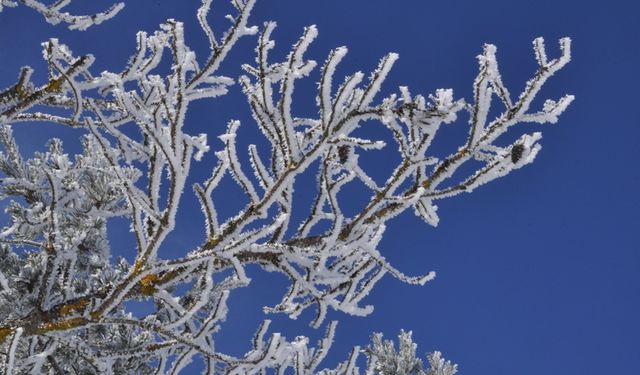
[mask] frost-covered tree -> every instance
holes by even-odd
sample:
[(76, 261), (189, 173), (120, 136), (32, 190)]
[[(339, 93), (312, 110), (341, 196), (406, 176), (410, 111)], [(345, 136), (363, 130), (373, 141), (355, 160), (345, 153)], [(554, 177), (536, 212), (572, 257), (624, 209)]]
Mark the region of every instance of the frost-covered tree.
[[(199, 57), (185, 44), (183, 23), (170, 19), (153, 34), (137, 33), (137, 49), (121, 72), (93, 72), (91, 55), (77, 56), (55, 38), (43, 44), (49, 78), (35, 83), (30, 66), (22, 69), (15, 84), (0, 91), (1, 195), (7, 223), (0, 233), (0, 370), (4, 374), (126, 374), (177, 373), (197, 357), (203, 361), (206, 374), (262, 374), (268, 369), (299, 374), (409, 374), (452, 375), (457, 369), (437, 352), (429, 354), (426, 369), (418, 358), (410, 333), (400, 333), (398, 351), (378, 334), (366, 349), (355, 348), (336, 369), (322, 369), (321, 363), (331, 345), (337, 322), (326, 323), (326, 337), (313, 348), (303, 335), (290, 341), (278, 333), (270, 333), (268, 319), (257, 329), (252, 350), (239, 358), (217, 351), (216, 334), (228, 314), (227, 301), (233, 290), (251, 285), (244, 268), (253, 263), (267, 271), (283, 273), (291, 283), (280, 303), (265, 310), (296, 317), (310, 307), (318, 312), (312, 326), (323, 326), (328, 309), (362, 317), (374, 309), (362, 301), (386, 273), (408, 284), (424, 284), (435, 276), (433, 272), (417, 277), (406, 276), (387, 262), (378, 247), (387, 221), (408, 209), (432, 226), (438, 225), (436, 201), (465, 193), (532, 162), (540, 149), (541, 133), (526, 134), (506, 146), (495, 141), (517, 123), (554, 123), (574, 97), (545, 101), (541, 109), (531, 109), (532, 101), (546, 80), (570, 61), (570, 39), (560, 40), (561, 57), (549, 60), (541, 37), (532, 43), (539, 68), (516, 99), (501, 82), (494, 45), (484, 45), (471, 102), (454, 98), (451, 90), (440, 89), (430, 96), (414, 95), (404, 86), (396, 93), (380, 99), (377, 93), (398, 56), (387, 54), (368, 78), (360, 71), (341, 79), (335, 77), (336, 68), (348, 51), (345, 47), (333, 49), (319, 69), (315, 118), (294, 116), (292, 95), (299, 80), (308, 77), (318, 64), (304, 55), (318, 33), (314, 26), (307, 27), (284, 61), (271, 61), (273, 22), (251, 27), (249, 16), (256, 0), (231, 0), (236, 13), (228, 17), (232, 24), (221, 33), (207, 22), (212, 0), (203, 0), (196, 14), (211, 49), (208, 58)], [(270, 147), (237, 148), (236, 138), (240, 122), (231, 118), (225, 131), (209, 134), (192, 134), (184, 119), (192, 101), (211, 100), (224, 94), (238, 81), (256, 123)], [(201, 200), (204, 241), (181, 258), (163, 259), (157, 253), (174, 228), (182, 196), (193, 193)], [(11, 132), (14, 126), (33, 121), (61, 124), (77, 129), (84, 151), (75, 157), (65, 153), (61, 140), (51, 139), (46, 152), (24, 157)], [(386, 147), (381, 140), (358, 138), (353, 133), (364, 121), (375, 120), (390, 131), (402, 160), (383, 183), (372, 179), (358, 160), (362, 152)], [(69, 28), (83, 30), (118, 14), (122, 3), (98, 15), (76, 16), (62, 10), (70, 1), (0, 0), (0, 11), (11, 12), (10, 6), (27, 6), (42, 14), (49, 23), (66, 23)], [(445, 158), (430, 156), (428, 151), (441, 125), (455, 122), (461, 113), (469, 114), (469, 137)], [(135, 238), (133, 263), (111, 259), (107, 222), (116, 217), (128, 219)], [(234, 79), (221, 75), (222, 62), (240, 37), (256, 36), (256, 63), (242, 66), (246, 74)], [(232, 217), (220, 217), (216, 210), (217, 189), (224, 174), (230, 174), (247, 196), (244, 208)], [(368, 203), (355, 215), (344, 214), (338, 194), (344, 186), (358, 179), (371, 191)], [(317, 168), (317, 194), (312, 207), (293, 207), (293, 187), (302, 172)], [(193, 160), (198, 160), (213, 146), (217, 162), (206, 180), (187, 187)], [(140, 320), (126, 310), (125, 301), (151, 300), (156, 309)], [(462, 178), (452, 178), (453, 173), (470, 164), (479, 166)], [(291, 212), (304, 209), (308, 214), (302, 222), (293, 222)], [(219, 148), (208, 144), (208, 137), (217, 136), (225, 146)], [(162, 70), (162, 61), (171, 61), (168, 71)], [(495, 100), (503, 112), (489, 109)], [(248, 152), (247, 165), (239, 155)]]

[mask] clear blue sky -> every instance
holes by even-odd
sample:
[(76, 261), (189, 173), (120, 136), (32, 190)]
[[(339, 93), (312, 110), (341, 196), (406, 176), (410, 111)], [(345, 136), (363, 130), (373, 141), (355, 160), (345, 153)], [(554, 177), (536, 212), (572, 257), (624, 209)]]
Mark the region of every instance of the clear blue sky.
[[(386, 84), (387, 93), (408, 84), (414, 93), (430, 93), (439, 88), (453, 88), (457, 97), (472, 99), (471, 85), (477, 71), (476, 58), (485, 42), (496, 44), (504, 80), (514, 94), (519, 92), (536, 67), (530, 42), (537, 36), (546, 37), (549, 56), (558, 56), (557, 39), (566, 35), (573, 39), (573, 61), (550, 81), (540, 95), (556, 99), (568, 92), (577, 98), (555, 126), (526, 126), (528, 130), (543, 131), (543, 148), (535, 163), (470, 194), (439, 203), (440, 225), (434, 229), (421, 222), (410, 211), (391, 223), (380, 251), (397, 267), (410, 275), (436, 269), (438, 278), (424, 287), (411, 287), (385, 277), (367, 300), (377, 308), (369, 318), (353, 318), (333, 313), (330, 318), (341, 320), (330, 362), (345, 358), (352, 345), (365, 345), (374, 330), (393, 338), (401, 328), (412, 329), (421, 353), (438, 349), (460, 365), (461, 374), (640, 374), (640, 308), (640, 214), (638, 152), (640, 148), (640, 129), (637, 113), (640, 55), (639, 10), (633, 1), (583, 2), (564, 0), (511, 1), (503, 0), (464, 1), (360, 0), (342, 1), (260, 0), (251, 18), (255, 25), (271, 19), (280, 24), (274, 36), (279, 45), (276, 54), (284, 55), (306, 25), (317, 24), (320, 34), (309, 55), (321, 63), (331, 48), (346, 44), (351, 50), (338, 74), (372, 70), (386, 52), (398, 52), (401, 56)], [(40, 22), (37, 15), (23, 8), (0, 13), (0, 88), (14, 82), (20, 66), (28, 64), (37, 68), (36, 79), (45, 79), (39, 43), (54, 35), (78, 54), (90, 52), (97, 56), (96, 70), (121, 70), (134, 48), (136, 30), (153, 31), (166, 17), (185, 21), (188, 39), (203, 59), (205, 41), (194, 21), (198, 0), (135, 0), (115, 19), (81, 34)], [(262, 317), (259, 306), (276, 303), (287, 285), (281, 277), (253, 272), (255, 283), (231, 298), (231, 315), (220, 336), (218, 347), (239, 355), (249, 349), (249, 339)], [(246, 142), (255, 142), (248, 108), (236, 86), (226, 98), (194, 106), (191, 116), (192, 132), (209, 131), (212, 146), (230, 117), (242, 120)], [(203, 236), (195, 200), (186, 197), (183, 222), (162, 255), (179, 254)], [(19, 131), (25, 152), (42, 148), (46, 138), (56, 134), (73, 146), (73, 131), (36, 124)], [(227, 75), (237, 76), (239, 63), (252, 61), (255, 38), (242, 40), (223, 68)], [(307, 327), (309, 313), (294, 322), (276, 316), (274, 327), (292, 338), (298, 333), (317, 338), (322, 334)], [(296, 109), (301, 114), (314, 112), (316, 74), (297, 95)], [(459, 145), (468, 128), (464, 118), (441, 134), (443, 145)], [(393, 144), (367, 158), (383, 174), (392, 164)], [(242, 195), (230, 189), (225, 197), (229, 215)], [(211, 157), (198, 164), (196, 178), (208, 175)], [(386, 137), (380, 127), (372, 126), (372, 134)], [(306, 191), (304, 183), (298, 189), (303, 203)], [(114, 230), (127, 230), (123, 223), (113, 223)], [(223, 24), (221, 13), (212, 18)], [(121, 245), (113, 252), (124, 255)]]

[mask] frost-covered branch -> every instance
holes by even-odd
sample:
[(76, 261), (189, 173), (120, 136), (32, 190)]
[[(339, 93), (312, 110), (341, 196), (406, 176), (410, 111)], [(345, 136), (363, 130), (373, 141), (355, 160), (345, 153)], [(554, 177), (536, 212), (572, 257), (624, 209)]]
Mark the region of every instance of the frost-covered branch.
[(15, 7), (19, 5), (24, 5), (36, 11), (42, 15), (48, 23), (55, 25), (62, 23), (67, 24), (70, 29), (85, 30), (90, 27), (101, 23), (112, 18), (120, 12), (124, 7), (124, 3), (117, 3), (113, 5), (105, 11), (90, 15), (73, 15), (63, 10), (66, 7), (71, 3), (71, 0), (58, 0), (50, 3), (34, 0), (0, 0), (0, 12), (2, 12), (4, 7)]
[[(282, 61), (272, 61), (274, 22), (265, 23), (257, 39), (255, 63), (243, 65), (245, 74), (237, 78), (254, 120), (267, 141), (241, 149), (238, 128), (253, 125), (226, 118), (227, 129), (218, 128), (218, 144), (209, 179), (192, 185), (203, 211), (203, 243), (169, 260), (158, 255), (173, 231), (193, 166), (210, 148), (207, 134), (192, 134), (186, 119), (191, 102), (225, 95), (236, 80), (219, 74), (226, 56), (240, 38), (260, 31), (247, 23), (255, 0), (231, 0), (236, 13), (227, 17), (231, 24), (221, 32), (207, 22), (213, 1), (203, 0), (196, 16), (209, 44), (208, 58), (201, 60), (185, 41), (185, 25), (170, 19), (154, 33), (138, 32), (136, 49), (122, 72), (92, 72), (92, 55), (77, 57), (55, 38), (43, 44), (48, 70), (46, 82), (38, 84), (32, 68), (23, 68), (15, 84), (0, 91), (0, 172), (0, 197), (4, 199), (9, 222), (0, 233), (0, 358), (7, 372), (70, 371), (94, 373), (177, 373), (197, 357), (203, 358), (208, 373), (251, 374), (271, 368), (283, 372), (290, 367), (297, 374), (359, 374), (359, 347), (334, 369), (318, 370), (334, 338), (336, 323), (329, 323), (325, 337), (312, 349), (304, 336), (289, 341), (278, 333), (268, 334), (268, 320), (257, 331), (251, 352), (237, 358), (217, 351), (214, 334), (225, 326), (229, 293), (252, 284), (245, 268), (251, 263), (286, 276), (291, 284), (279, 303), (264, 310), (296, 318), (309, 307), (317, 311), (312, 326), (321, 327), (330, 309), (362, 317), (374, 311), (365, 298), (386, 273), (408, 284), (424, 284), (436, 275), (432, 271), (420, 276), (407, 276), (387, 262), (380, 245), (388, 221), (408, 209), (432, 226), (439, 224), (436, 201), (469, 191), (531, 163), (540, 150), (541, 132), (529, 132), (505, 147), (498, 139), (519, 123), (554, 123), (574, 98), (570, 95), (545, 102), (541, 109), (531, 110), (533, 101), (548, 78), (570, 61), (570, 39), (560, 40), (561, 57), (549, 60), (542, 39), (533, 41), (539, 68), (516, 100), (500, 77), (495, 46), (487, 45), (479, 59), (479, 73), (473, 84), (473, 102), (455, 99), (452, 90), (438, 89), (432, 96), (413, 95), (407, 86), (380, 98), (381, 88), (398, 55), (385, 55), (369, 77), (358, 71), (338, 82), (335, 71), (349, 50), (342, 46), (330, 52), (318, 74), (317, 117), (297, 117), (298, 96), (293, 97), (299, 81), (313, 75), (318, 64), (305, 56), (318, 31), (315, 26), (307, 27)], [(409, 334), (401, 333), (399, 351), (376, 335), (366, 353), (370, 363), (364, 373), (453, 375), (457, 369), (435, 352), (429, 355), (429, 370), (422, 369)], [(12, 129), (29, 120), (82, 128), (82, 153), (71, 158), (60, 140), (51, 140), (46, 151), (24, 158)], [(387, 129), (397, 144), (401, 160), (383, 182), (372, 178), (359, 156), (387, 148), (384, 141), (355, 136), (358, 128), (374, 126), (376, 122)], [(450, 126), (467, 111), (469, 115), (469, 135), (445, 158), (434, 157), (429, 150), (441, 126)], [(115, 217), (128, 219), (135, 240), (130, 251), (134, 262), (112, 261), (107, 223)], [(222, 183), (227, 172), (246, 196), (243, 208), (230, 217), (222, 217), (216, 209)], [(296, 223), (292, 214), (306, 209), (294, 205), (296, 181), (311, 168), (317, 168), (315, 198), (303, 219)], [(83, 30), (90, 25), (86, 19), (60, 12), (67, 0), (46, 6), (34, 1), (21, 1), (53, 19)], [(356, 214), (348, 215), (340, 198), (342, 189), (357, 180), (367, 187), (368, 201)], [(125, 304), (133, 299), (153, 302), (154, 310), (143, 318), (132, 317)], [(463, 176), (455, 172), (473, 161), (480, 166)], [(494, 118), (489, 117), (496, 102), (504, 110)], [(98, 23), (121, 8), (117, 7), (92, 21)], [(18, 3), (4, 0), (4, 6)]]
[(427, 354), (429, 365), (428, 369), (425, 369), (421, 360), (416, 357), (416, 350), (417, 346), (412, 339), (412, 333), (401, 331), (398, 337), (398, 350), (396, 351), (394, 343), (390, 340), (382, 340), (383, 335), (379, 333), (373, 335), (372, 340), (372, 344), (364, 351), (369, 360), (369, 364), (367, 374), (392, 375), (453, 375), (457, 373), (457, 365), (445, 360), (441, 357), (441, 353), (437, 351)]

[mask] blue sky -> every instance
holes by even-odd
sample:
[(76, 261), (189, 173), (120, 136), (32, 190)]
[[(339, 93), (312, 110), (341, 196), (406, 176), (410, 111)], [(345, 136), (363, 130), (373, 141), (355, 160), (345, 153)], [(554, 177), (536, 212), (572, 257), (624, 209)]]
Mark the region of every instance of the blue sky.
[[(557, 39), (566, 35), (573, 39), (573, 61), (549, 81), (540, 97), (556, 99), (568, 92), (577, 98), (556, 125), (522, 125), (527, 131), (543, 131), (543, 149), (533, 164), (466, 195), (439, 202), (440, 225), (433, 229), (408, 212), (390, 224), (380, 250), (396, 267), (412, 275), (435, 269), (439, 276), (425, 287), (411, 287), (385, 277), (367, 300), (377, 308), (369, 318), (355, 318), (333, 313), (329, 318), (341, 320), (329, 363), (345, 358), (352, 345), (366, 345), (373, 330), (394, 338), (401, 328), (412, 330), (419, 352), (438, 350), (460, 365), (461, 374), (640, 374), (638, 349), (640, 293), (640, 214), (638, 152), (640, 148), (640, 128), (636, 114), (640, 60), (640, 27), (637, 22), (638, 9), (634, 2), (618, 0), (590, 3), (565, 0), (510, 1), (502, 0), (466, 1), (355, 0), (341, 1), (259, 0), (251, 19), (255, 25), (271, 19), (278, 22), (276, 55), (284, 56), (307, 24), (317, 24), (320, 33), (308, 56), (322, 63), (330, 49), (344, 44), (351, 49), (337, 75), (374, 69), (380, 57), (391, 51), (401, 55), (385, 85), (386, 92), (396, 91), (398, 85), (408, 85), (414, 93), (430, 94), (438, 88), (453, 88), (456, 96), (472, 100), (472, 83), (477, 71), (476, 58), (485, 42), (496, 44), (504, 81), (515, 96), (537, 68), (530, 43), (535, 37), (544, 36), (550, 56), (558, 56)], [(113, 20), (81, 34), (40, 22), (38, 15), (26, 9), (9, 9), (0, 14), (0, 87), (13, 83), (22, 64), (36, 67), (36, 80), (45, 78), (39, 43), (54, 35), (78, 54), (90, 52), (96, 55), (96, 70), (120, 70), (134, 49), (136, 30), (154, 31), (165, 18), (181, 19), (187, 26), (187, 39), (203, 59), (205, 40), (195, 22), (196, 0), (134, 0)], [(239, 355), (249, 349), (249, 338), (263, 317), (258, 307), (275, 303), (285, 290), (286, 280), (274, 275), (265, 275), (253, 269), (255, 284), (231, 297), (231, 315), (220, 336), (218, 347)], [(236, 86), (228, 96), (214, 102), (200, 103), (192, 108), (192, 132), (209, 131), (212, 141), (231, 117), (242, 120), (246, 142), (255, 142), (247, 104)], [(195, 244), (202, 233), (195, 200), (185, 197), (185, 210), (177, 234), (170, 239), (165, 257)], [(41, 148), (48, 137), (59, 136), (73, 147), (74, 132), (37, 123), (17, 131), (26, 153)], [(255, 38), (244, 38), (221, 70), (227, 75), (237, 76), (239, 63), (252, 61)], [(308, 328), (309, 313), (294, 321), (274, 316), (274, 328), (292, 338), (299, 333), (318, 338), (321, 333)], [(309, 114), (314, 112), (316, 74), (299, 88), (295, 110)], [(442, 146), (458, 147), (468, 129), (465, 117), (441, 133)], [(367, 158), (381, 173), (394, 165), (393, 145)], [(233, 211), (242, 194), (229, 188), (224, 199), (232, 203), (221, 210)], [(195, 177), (208, 175), (211, 157), (199, 164)], [(371, 134), (387, 138), (381, 126), (371, 126)], [(298, 190), (303, 202), (311, 186), (303, 184)], [(118, 235), (127, 228), (121, 223), (112, 223)], [(224, 21), (220, 13), (212, 17), (220, 26)], [(226, 7), (216, 0), (213, 10)], [(356, 190), (350, 198), (357, 204)]]

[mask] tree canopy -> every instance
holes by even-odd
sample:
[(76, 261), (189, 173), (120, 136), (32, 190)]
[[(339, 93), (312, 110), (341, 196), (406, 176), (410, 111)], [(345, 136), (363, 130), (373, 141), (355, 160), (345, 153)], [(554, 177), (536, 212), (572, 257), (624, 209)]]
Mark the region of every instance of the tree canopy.
[[(382, 58), (374, 72), (336, 77), (336, 69), (349, 50), (344, 46), (331, 50), (322, 64), (304, 57), (318, 33), (316, 26), (308, 26), (283, 60), (272, 61), (274, 21), (255, 27), (249, 17), (255, 0), (231, 0), (234, 11), (227, 28), (209, 24), (212, 0), (203, 0), (196, 16), (209, 43), (209, 55), (202, 59), (185, 43), (183, 23), (170, 19), (153, 34), (140, 32), (128, 65), (116, 72), (93, 72), (94, 56), (77, 54), (54, 37), (42, 45), (49, 76), (43, 83), (32, 79), (33, 68), (22, 68), (14, 85), (0, 90), (1, 196), (9, 220), (0, 234), (0, 353), (5, 373), (169, 373), (177, 373), (196, 358), (203, 361), (206, 373), (246, 374), (291, 368), (297, 374), (352, 374), (359, 373), (452, 375), (457, 369), (437, 352), (429, 353), (427, 369), (417, 357), (410, 333), (400, 332), (398, 351), (378, 334), (367, 348), (356, 348), (334, 369), (323, 369), (321, 363), (333, 341), (337, 322), (325, 322), (328, 309), (364, 317), (374, 309), (365, 302), (368, 294), (386, 273), (405, 283), (422, 285), (436, 276), (434, 272), (409, 277), (386, 260), (379, 246), (387, 222), (408, 209), (431, 226), (438, 226), (437, 201), (471, 191), (532, 162), (540, 150), (541, 132), (526, 133), (506, 145), (496, 140), (521, 123), (554, 123), (574, 98), (570, 94), (532, 109), (534, 99), (546, 81), (570, 61), (570, 38), (560, 40), (560, 57), (548, 58), (542, 37), (534, 40), (533, 48), (539, 67), (516, 99), (502, 82), (494, 45), (484, 45), (471, 100), (455, 99), (451, 89), (440, 89), (431, 95), (415, 95), (406, 87), (381, 98), (380, 89), (398, 56), (392, 52)], [(303, 335), (291, 340), (269, 330), (269, 319), (257, 328), (252, 350), (239, 358), (216, 350), (215, 339), (228, 313), (227, 300), (234, 289), (252, 286), (245, 269), (250, 263), (288, 277), (290, 286), (280, 303), (265, 310), (295, 318), (309, 308), (318, 312), (311, 325), (326, 328), (326, 336), (314, 348)], [(225, 131), (193, 134), (186, 119), (191, 102), (214, 99), (240, 87), (245, 96), (255, 124), (229, 119)], [(13, 135), (13, 128), (29, 122), (56, 123), (76, 129), (84, 150), (75, 156), (65, 152), (61, 139), (51, 139), (47, 151), (25, 157)], [(163, 258), (157, 254), (173, 231), (184, 194), (195, 194), (201, 203), (203, 242), (177, 258)], [(34, 0), (0, 1), (0, 12), (18, 5), (31, 7), (51, 23), (66, 23), (70, 29), (85, 30), (113, 17), (124, 7), (120, 3), (97, 15), (77, 16), (64, 11), (69, 1), (46, 4)], [(457, 121), (463, 114), (469, 117), (468, 138), (444, 158), (430, 155), (430, 147), (441, 127)], [(242, 65), (243, 76), (225, 77), (223, 62), (238, 39), (252, 36), (257, 43), (255, 63)], [(109, 221), (118, 217), (129, 221), (135, 241), (130, 250), (135, 260), (111, 259)], [(401, 160), (385, 181), (376, 180), (358, 160), (364, 152), (396, 149)], [(247, 197), (243, 208), (229, 218), (218, 214), (216, 193), (224, 176), (230, 175)], [(299, 81), (307, 78), (319, 70), (317, 92), (312, 97), (318, 111), (315, 117), (296, 116), (294, 91)], [(365, 185), (370, 193), (367, 204), (355, 214), (345, 213), (340, 190), (356, 181)], [(294, 187), (302, 174), (312, 169), (317, 178), (312, 207), (296, 207)], [(372, 121), (388, 129), (396, 145), (353, 134)], [(192, 184), (193, 162), (212, 152), (216, 153), (209, 178)], [(239, 126), (257, 126), (265, 139), (240, 150), (237, 141)], [(155, 310), (140, 319), (127, 310), (126, 300), (152, 300)], [(294, 221), (293, 212), (306, 212), (302, 221)], [(210, 137), (217, 136), (224, 146), (212, 146)], [(362, 354), (369, 360), (364, 369), (357, 358)]]

